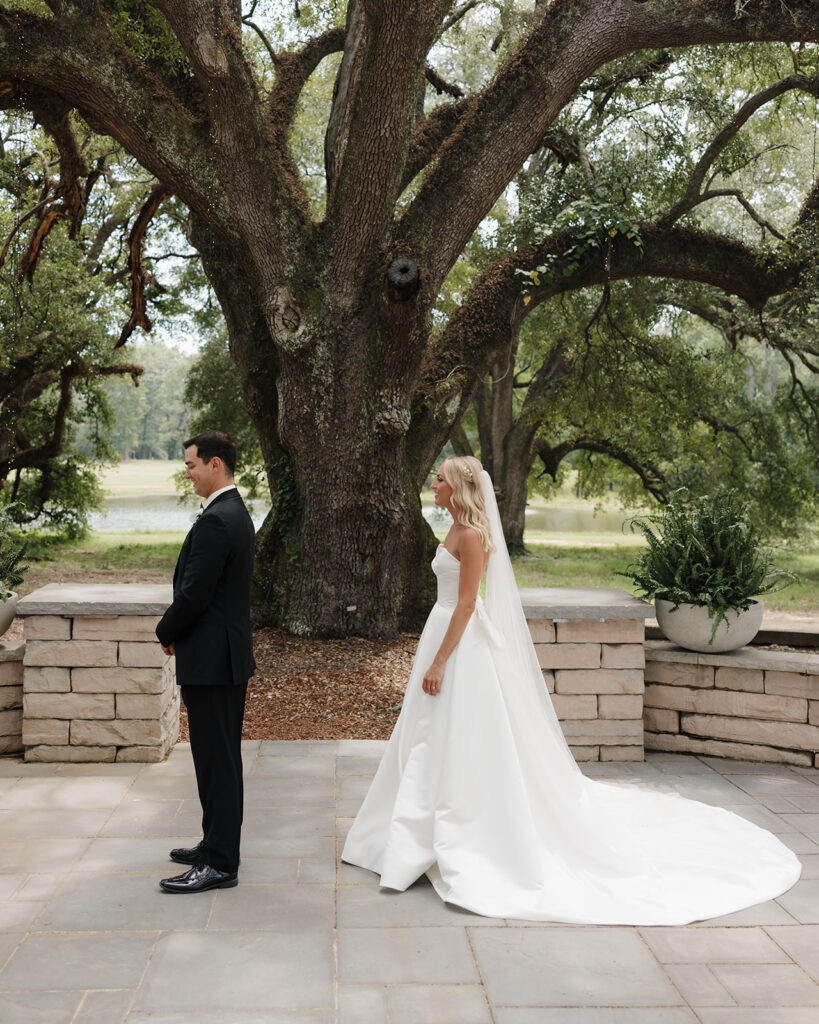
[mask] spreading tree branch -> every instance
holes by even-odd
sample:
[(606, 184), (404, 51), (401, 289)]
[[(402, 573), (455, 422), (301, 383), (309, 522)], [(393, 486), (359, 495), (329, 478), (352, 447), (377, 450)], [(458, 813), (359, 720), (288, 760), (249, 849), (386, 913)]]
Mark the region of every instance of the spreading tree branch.
[(41, 371), (37, 369), (39, 350), (35, 349), (30, 352), (17, 354), (8, 373), (0, 377), (0, 396), (12, 422), (16, 423), (24, 409), (51, 387), (57, 384), (58, 396), (51, 428), (47, 437), (39, 443), (32, 442), (23, 431), (17, 428), (11, 437), (4, 438), (0, 458), (0, 490), (12, 472), (28, 469), (45, 470), (50, 460), (62, 452), (66, 425), (71, 406), (74, 384), (77, 379), (96, 376), (129, 375), (135, 384), (144, 371), (141, 366), (130, 364), (101, 365), (80, 359), (74, 359), (60, 370)]
[(639, 67), (628, 69), (618, 74), (592, 79), (587, 86), (595, 92), (604, 92), (607, 100), (619, 86), (636, 81), (643, 85), (655, 74), (668, 68), (674, 59), (674, 53), (668, 50), (661, 50), (640, 61)]
[(449, 437), (456, 455), (463, 456), (474, 456), (474, 452), (462, 424), (459, 422), (453, 426), (451, 436)]
[(450, 4), (448, 0), (415, 0), (398, 6), (385, 0), (351, 0), (348, 8), (347, 43), (337, 78), (325, 146), (327, 174), (327, 217), (339, 279), (350, 279), (350, 295), (357, 290), (362, 273), (374, 270), (373, 258), (390, 230), (396, 202), (401, 191), (408, 151), (408, 142), (416, 117), (418, 92), (423, 85), (426, 56)]
[(253, 72), (244, 54), (240, 27), (236, 24), (235, 9), (209, 0), (151, 0), (164, 15), (189, 59), (205, 100), (211, 132), (217, 142), (214, 151), (220, 181), (226, 192), (234, 221), (253, 258), (249, 265), (263, 278), (276, 276), (269, 249), (283, 249), (299, 237), (308, 215), (303, 187), (292, 177), (292, 162), (282, 164), (279, 151), (271, 145)]
[(448, 31), (458, 23), (462, 18), (479, 4), (482, 0), (466, 0), (456, 9), (444, 20), (437, 38), (440, 38)]
[(38, 101), (33, 109), (36, 116), (57, 145), (60, 161), (60, 179), (53, 202), (40, 213), (38, 225), (31, 234), (27, 248), (22, 257), (19, 272), (19, 279), (27, 278), (31, 282), (39, 261), (44, 243), (53, 226), (59, 221), (67, 220), (69, 224), (69, 238), (77, 238), (84, 217), (89, 197), (97, 176), (90, 174), (88, 164), (76, 138), (70, 119), (70, 107), (57, 97), (47, 97), (57, 102)]
[(46, 197), (20, 217), (17, 220), (13, 225), (0, 251), (0, 269), (4, 266), (12, 243), (18, 232), (23, 225), (34, 216), (42, 211), (49, 204), (50, 198)]
[(430, 280), (437, 288), (478, 225), (540, 141), (572, 95), (597, 68), (619, 56), (643, 48), (660, 49), (697, 44), (762, 40), (819, 41), (819, 25), (813, 0), (789, 0), (788, 4), (759, 2), (748, 16), (738, 17), (734, 0), (653, 0), (644, 4), (626, 0), (557, 0), (535, 12), (529, 36), (511, 53), (487, 88), (473, 100), (458, 126), (439, 150), (437, 161), (401, 221), (403, 235), (426, 239)]
[(298, 52), (284, 52), (273, 56), (276, 68), (276, 81), (268, 102), (265, 119), (270, 141), (277, 153), (280, 164), (289, 182), (293, 194), (300, 196), (300, 204), (305, 217), (309, 216), (309, 202), (289, 146), (289, 135), (299, 98), (306, 82), (324, 58), (330, 54), (344, 50), (345, 32), (344, 28), (334, 28), (311, 40)]
[[(257, 35), (265, 47), (272, 62), (275, 64), (277, 57), (275, 50), (261, 27), (257, 23), (252, 20), (252, 12), (242, 18), (242, 23), (253, 30)], [(255, 2), (253, 7), (255, 10)]]
[(162, 202), (172, 194), (162, 183), (156, 183), (141, 208), (134, 222), (128, 240), (128, 270), (131, 286), (131, 296), (132, 312), (114, 348), (123, 346), (137, 326), (148, 332), (152, 329), (152, 324), (147, 312), (145, 292), (146, 274), (142, 261), (142, 248), (149, 224), (157, 212)]
[(47, 90), (78, 111), (96, 132), (112, 137), (189, 206), (211, 220), (227, 238), (232, 235), (233, 227), (229, 208), (219, 193), (216, 168), (206, 134), (193, 114), (157, 74), (135, 58), (111, 30), (109, 22), (96, 6), (72, 0), (61, 0), (52, 18), (40, 18), (27, 12), (7, 10), (0, 5), (0, 80), (12, 82), (23, 97), (31, 90)]
[(571, 372), (571, 365), (567, 358), (568, 344), (568, 338), (561, 336), (552, 346), (528, 386), (519, 418), (519, 422), (526, 420), (533, 407), (542, 399), (547, 392), (551, 391), (568, 377)]
[[(571, 445), (572, 450), (606, 455), (632, 470), (642, 482), (645, 490), (661, 503), (665, 504), (667, 500), (666, 476), (652, 461), (638, 458), (634, 453), (615, 443), (608, 440), (584, 436), (579, 436), (566, 443)], [(537, 453), (543, 460), (543, 451)]]
[(804, 201), (797, 220), (798, 227), (802, 228), (809, 223), (814, 223), (819, 221), (819, 179), (818, 177)]
[[(578, 237), (570, 230), (549, 236), (539, 245), (530, 245), (494, 263), (475, 280), (466, 298), (437, 340), (430, 344), (415, 399), (408, 446), (417, 462), (417, 476), (434, 458), (442, 436), (467, 408), (479, 379), (514, 337), (526, 316), (541, 303), (561, 294), (628, 278), (653, 277), (697, 281), (741, 298), (752, 308), (759, 309), (767, 300), (796, 286), (802, 269), (800, 262), (789, 263), (721, 235), (680, 227), (664, 228), (652, 223), (640, 225), (641, 247), (619, 236), (603, 247), (592, 249), (572, 273), (561, 273), (561, 253), (574, 248)], [(529, 273), (550, 260), (555, 272), (533, 287)]]
[(672, 297), (665, 300), (667, 305), (683, 310), (701, 319), (717, 329), (724, 337), (731, 348), (735, 350), (741, 337), (747, 333), (745, 326), (741, 323), (735, 310), (730, 303), (724, 300), (715, 305), (707, 305), (702, 302), (690, 301), (680, 297)]
[(13, 82), (2, 82), (0, 86), (0, 106), (6, 109), (29, 109), (54, 141), (59, 154), (60, 178), (53, 195), (51, 191), (55, 183), (51, 179), (48, 161), (44, 153), (35, 151), (44, 168), (39, 200), (31, 211), (16, 224), (0, 255), (0, 267), (7, 256), (9, 242), (21, 225), (36, 212), (37, 220), (20, 261), (19, 280), (32, 280), (46, 239), (53, 226), (61, 220), (69, 220), (69, 238), (76, 238), (83, 220), (89, 195), (98, 175), (89, 173), (89, 168), (76, 137), (70, 118), (70, 106), (56, 94), (42, 88), (30, 88), (24, 92)]
[(701, 203), (716, 196), (727, 195), (735, 196), (753, 219), (782, 240), (784, 236), (757, 214), (739, 189), (702, 190), (705, 181), (715, 162), (749, 119), (760, 109), (772, 100), (795, 89), (819, 96), (819, 78), (795, 74), (782, 79), (747, 99), (713, 139), (695, 165), (684, 193), (670, 209), (657, 220), (661, 224), (670, 226)]
[(443, 103), (436, 107), (426, 117), (419, 120), (414, 127), (410, 141), (410, 145), (405, 167), (401, 182), (401, 192), (429, 164), (435, 159), (441, 147), (457, 128), (461, 120), (471, 108), (471, 100), (465, 98), (449, 103)]
[(425, 70), (425, 78), (438, 94), (447, 94), (457, 99), (462, 98), (464, 94), (463, 90), (458, 86), (447, 82), (439, 75), (431, 65), (427, 63)]
[(106, 243), (112, 234), (127, 223), (127, 217), (121, 213), (114, 213), (104, 220), (98, 228), (87, 254), (86, 263), (93, 274), (99, 271), (99, 261)]

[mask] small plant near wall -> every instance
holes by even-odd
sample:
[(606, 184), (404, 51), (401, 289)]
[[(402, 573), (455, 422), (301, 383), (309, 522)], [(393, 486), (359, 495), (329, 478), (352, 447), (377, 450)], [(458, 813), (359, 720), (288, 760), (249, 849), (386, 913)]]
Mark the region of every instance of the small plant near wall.
[(0, 599), (4, 604), (13, 593), (15, 588), (22, 583), (29, 566), (21, 565), (26, 553), (27, 545), (19, 540), (19, 528), (14, 521), (9, 511), (9, 507), (0, 507)]
[(694, 650), (731, 649), (731, 645), (715, 647), (718, 628), (724, 623), (724, 631), (731, 628), (739, 613), (754, 610), (759, 621), (751, 636), (735, 645), (749, 642), (761, 623), (762, 609), (758, 597), (780, 589), (797, 579), (793, 573), (773, 567), (771, 553), (764, 547), (761, 535), (751, 521), (747, 507), (735, 490), (721, 490), (709, 496), (693, 497), (681, 489), (659, 513), (633, 519), (632, 528), (643, 535), (647, 545), (621, 575), (631, 579), (641, 597), (656, 603), (658, 622), (670, 640), (689, 646), (666, 626), (682, 606), (707, 609), (710, 634), (705, 645), (692, 644)]

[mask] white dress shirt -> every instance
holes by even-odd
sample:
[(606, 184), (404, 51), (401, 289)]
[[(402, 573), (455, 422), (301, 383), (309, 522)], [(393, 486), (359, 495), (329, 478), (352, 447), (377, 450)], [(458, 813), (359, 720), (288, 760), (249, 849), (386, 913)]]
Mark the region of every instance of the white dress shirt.
[(211, 493), (204, 503), (204, 509), (206, 509), (213, 501), (216, 497), (232, 489), (237, 489), (234, 483), (223, 487)]

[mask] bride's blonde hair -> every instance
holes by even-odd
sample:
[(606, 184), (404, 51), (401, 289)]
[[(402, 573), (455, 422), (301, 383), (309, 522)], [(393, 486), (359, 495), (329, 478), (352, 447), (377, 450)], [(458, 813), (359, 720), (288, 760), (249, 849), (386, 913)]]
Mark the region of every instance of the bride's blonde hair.
[(445, 459), (440, 468), (441, 473), (446, 481), (452, 488), (452, 504), (456, 512), (456, 520), (459, 524), (473, 528), (479, 533), (485, 551), (490, 552), (494, 551), (481, 485), (480, 476), (483, 468), (479, 460), (472, 456), (454, 456)]

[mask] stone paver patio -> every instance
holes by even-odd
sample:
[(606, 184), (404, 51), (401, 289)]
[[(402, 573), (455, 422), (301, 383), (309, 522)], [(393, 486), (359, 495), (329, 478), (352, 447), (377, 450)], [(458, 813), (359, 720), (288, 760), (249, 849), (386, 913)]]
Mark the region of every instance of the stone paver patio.
[(645, 764), (584, 764), (587, 774), (662, 788), (730, 808), (778, 834), (803, 860), (803, 879), (782, 898), (735, 915), (687, 928), (575, 927), (483, 919), (441, 904), (429, 885), (420, 883), (404, 894), (381, 893), (370, 874), (338, 863), (337, 850), (377, 763), (382, 744), (365, 740), (319, 743), (245, 742), (246, 805), (241, 884), (237, 889), (186, 897), (161, 894), (156, 880), (177, 870), (167, 858), (168, 848), (199, 838), (199, 812), (188, 748), (180, 744), (165, 764), (55, 765), (0, 759), (0, 1022), (57, 1024), (149, 1024), (382, 1024), (815, 1024), (819, 1019), (819, 770), (652, 753)]

